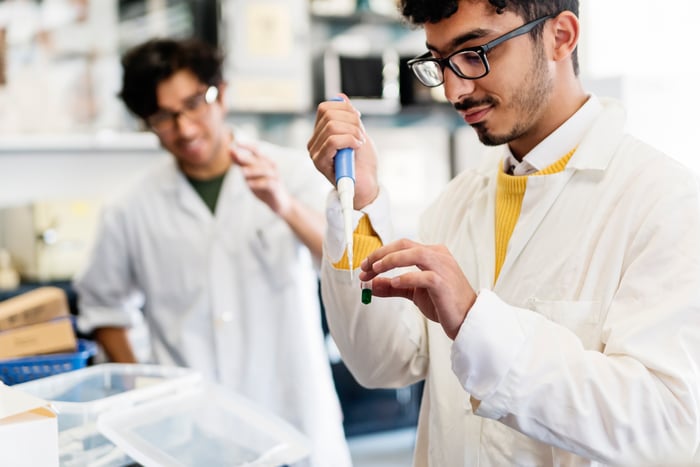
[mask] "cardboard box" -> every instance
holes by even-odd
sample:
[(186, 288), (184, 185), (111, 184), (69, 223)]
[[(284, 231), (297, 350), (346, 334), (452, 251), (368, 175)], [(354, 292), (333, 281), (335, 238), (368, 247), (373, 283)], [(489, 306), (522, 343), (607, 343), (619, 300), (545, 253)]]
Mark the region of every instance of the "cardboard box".
[(70, 318), (64, 317), (45, 322), (8, 330), (0, 332), (0, 359), (6, 359), (51, 353), (66, 352), (72, 352), (76, 350), (77, 343)]
[(58, 467), (59, 463), (58, 440), (58, 429), (56, 413), (51, 409), (46, 401), (6, 386), (0, 381), (0, 465), (18, 467)]
[(51, 320), (55, 318), (69, 315), (69, 307), (66, 294), (61, 288), (48, 286), (38, 288), (0, 302), (0, 331), (21, 327)]

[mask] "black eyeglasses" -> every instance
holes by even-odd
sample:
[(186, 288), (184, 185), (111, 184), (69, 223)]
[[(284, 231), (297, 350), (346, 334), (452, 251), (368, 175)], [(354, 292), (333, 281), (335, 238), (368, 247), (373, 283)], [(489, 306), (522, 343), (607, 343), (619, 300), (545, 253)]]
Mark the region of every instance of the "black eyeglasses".
[(146, 118), (145, 120), (148, 125), (155, 133), (162, 134), (174, 131), (176, 127), (178, 118), (182, 115), (193, 121), (201, 121), (205, 116), (209, 106), (216, 101), (220, 90), (215, 86), (210, 86), (204, 91), (191, 96), (183, 101), (183, 106), (182, 110), (175, 112), (163, 109), (160, 110)]
[(488, 51), (508, 40), (525, 34), (529, 32), (541, 23), (557, 15), (547, 15), (534, 20), (519, 27), (487, 43), (480, 46), (465, 48), (454, 52), (445, 58), (435, 58), (428, 52), (407, 62), (407, 64), (422, 84), (428, 87), (435, 87), (444, 83), (444, 69), (447, 65), (460, 78), (472, 80), (484, 77), (489, 73), (490, 67), (486, 55)]

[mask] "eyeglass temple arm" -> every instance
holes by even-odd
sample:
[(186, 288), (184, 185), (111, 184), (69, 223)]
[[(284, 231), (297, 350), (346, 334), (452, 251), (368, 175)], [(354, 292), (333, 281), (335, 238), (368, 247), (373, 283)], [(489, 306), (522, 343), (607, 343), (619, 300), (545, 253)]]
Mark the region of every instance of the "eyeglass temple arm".
[(529, 33), (533, 29), (540, 24), (552, 18), (557, 16), (553, 14), (549, 14), (538, 19), (526, 24), (480, 47), (483, 54), (487, 52), (498, 45), (515, 37)]

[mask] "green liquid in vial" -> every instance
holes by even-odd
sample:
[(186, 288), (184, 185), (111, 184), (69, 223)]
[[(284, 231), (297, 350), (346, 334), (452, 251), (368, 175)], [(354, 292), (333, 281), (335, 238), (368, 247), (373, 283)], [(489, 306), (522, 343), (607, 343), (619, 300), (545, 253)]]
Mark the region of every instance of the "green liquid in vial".
[(364, 289), (362, 289), (361, 296), (361, 300), (363, 304), (368, 304), (371, 302), (372, 294), (372, 290), (368, 288)]

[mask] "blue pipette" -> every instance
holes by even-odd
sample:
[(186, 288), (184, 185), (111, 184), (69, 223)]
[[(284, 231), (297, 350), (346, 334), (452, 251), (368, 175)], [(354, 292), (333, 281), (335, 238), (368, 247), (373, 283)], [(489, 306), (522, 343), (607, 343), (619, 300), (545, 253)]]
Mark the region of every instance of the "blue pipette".
[[(351, 148), (344, 148), (337, 151), (334, 160), (334, 166), (336, 187), (339, 197), (343, 217), (347, 256), (351, 280), (353, 279), (353, 224), (352, 217), (354, 208), (355, 166), (354, 150)], [(343, 101), (342, 97), (333, 97), (331, 101)]]

